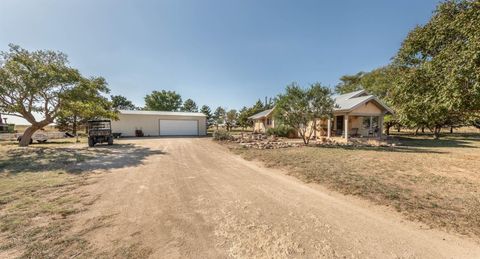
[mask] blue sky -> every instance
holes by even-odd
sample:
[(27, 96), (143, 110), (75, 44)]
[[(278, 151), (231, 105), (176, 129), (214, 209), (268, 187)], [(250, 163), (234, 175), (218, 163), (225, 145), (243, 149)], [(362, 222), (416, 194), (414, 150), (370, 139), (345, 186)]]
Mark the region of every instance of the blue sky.
[(403, 39), (414, 26), (427, 22), (439, 0), (363, 0), (324, 1), (244, 0), (167, 0), (161, 1), (135, 0), (1, 0), (0, 5), (0, 49), (6, 50), (8, 43), (14, 43), (28, 49), (50, 49), (63, 51), (68, 54), (71, 65), (77, 68), (86, 76), (102, 76), (106, 78), (113, 94), (123, 95), (142, 106), (144, 96), (154, 90), (173, 90), (181, 94), (183, 99), (192, 98), (200, 105), (207, 104), (213, 109), (218, 106), (234, 108), (252, 104), (259, 98), (272, 97), (281, 92), (288, 83), (295, 81), (305, 86), (317, 81), (334, 88), (340, 76), (373, 69), (389, 63), (390, 58), (394, 56)]

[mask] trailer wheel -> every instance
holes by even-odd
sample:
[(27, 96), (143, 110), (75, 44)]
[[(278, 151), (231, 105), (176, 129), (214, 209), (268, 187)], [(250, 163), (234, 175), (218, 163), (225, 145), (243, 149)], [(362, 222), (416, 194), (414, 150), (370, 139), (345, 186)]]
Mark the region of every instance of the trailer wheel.
[(88, 143), (89, 147), (93, 147), (95, 144), (94, 139), (93, 138), (89, 138), (88, 141)]
[(107, 142), (108, 140), (108, 145), (113, 145), (113, 137), (111, 136), (109, 138), (108, 136)]

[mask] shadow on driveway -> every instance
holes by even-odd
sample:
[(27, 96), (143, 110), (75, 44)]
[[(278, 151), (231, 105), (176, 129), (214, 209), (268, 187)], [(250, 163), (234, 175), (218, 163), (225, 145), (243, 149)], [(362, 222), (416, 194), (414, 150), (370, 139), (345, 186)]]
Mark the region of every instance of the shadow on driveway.
[(166, 153), (160, 150), (156, 150), (131, 144), (116, 144), (111, 146), (97, 146), (93, 148), (81, 147), (48, 147), (42, 146), (43, 147), (13, 148), (0, 157), (0, 174), (5, 173), (11, 173), (15, 174), (25, 172), (57, 171), (58, 170), (77, 174), (99, 169), (115, 169), (140, 165), (148, 157), (154, 155), (165, 155)]

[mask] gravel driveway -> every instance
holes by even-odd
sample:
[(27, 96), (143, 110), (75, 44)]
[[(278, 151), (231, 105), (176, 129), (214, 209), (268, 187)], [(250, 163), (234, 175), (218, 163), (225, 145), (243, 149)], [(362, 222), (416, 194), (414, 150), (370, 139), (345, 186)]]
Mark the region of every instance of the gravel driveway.
[(89, 241), (99, 250), (108, 255), (122, 246), (122, 253), (137, 257), (168, 258), (230, 258), (333, 258), (337, 257), (360, 258), (480, 258), (480, 247), (475, 243), (467, 239), (428, 229), (418, 224), (404, 221), (397, 213), (355, 199), (326, 191), (319, 186), (305, 184), (276, 170), (265, 168), (234, 155), (208, 138), (160, 138), (156, 139), (128, 139), (118, 141), (122, 143), (131, 143), (153, 151), (139, 164), (108, 170), (99, 182), (85, 188), (92, 195), (98, 195), (98, 199), (88, 210), (80, 214), (75, 222), (78, 229), (97, 218), (109, 219), (88, 235)]

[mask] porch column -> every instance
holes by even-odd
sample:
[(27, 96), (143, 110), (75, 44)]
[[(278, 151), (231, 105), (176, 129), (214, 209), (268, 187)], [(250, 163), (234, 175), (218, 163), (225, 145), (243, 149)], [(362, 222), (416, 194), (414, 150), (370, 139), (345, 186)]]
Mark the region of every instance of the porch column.
[(331, 136), (331, 118), (329, 117), (327, 121), (327, 138), (330, 138)]
[(383, 127), (384, 115), (383, 114), (378, 117), (379, 136), (377, 136), (381, 138), (383, 134)]
[(344, 129), (345, 127), (344, 132), (345, 136), (344, 136), (347, 141), (348, 141), (348, 119), (349, 117), (347, 113), (344, 117)]

